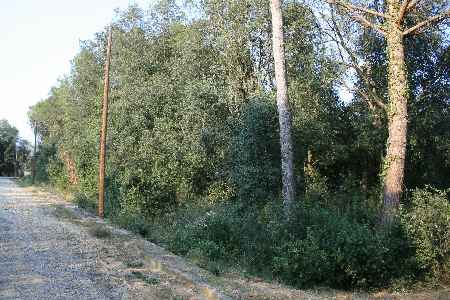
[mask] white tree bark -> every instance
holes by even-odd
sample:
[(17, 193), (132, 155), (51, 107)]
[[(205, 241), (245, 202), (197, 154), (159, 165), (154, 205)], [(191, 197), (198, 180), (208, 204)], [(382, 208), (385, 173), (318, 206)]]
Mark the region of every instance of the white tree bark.
[(293, 156), (292, 131), (292, 118), (289, 105), (288, 92), (285, 57), (283, 23), (281, 4), (281, 0), (271, 0), (272, 27), (273, 33), (273, 51), (275, 66), (275, 74), (277, 94), (277, 104), (279, 116), (281, 154), (282, 176), (282, 192), (285, 210), (286, 214), (289, 212), (291, 204), (294, 200), (295, 196), (295, 182)]

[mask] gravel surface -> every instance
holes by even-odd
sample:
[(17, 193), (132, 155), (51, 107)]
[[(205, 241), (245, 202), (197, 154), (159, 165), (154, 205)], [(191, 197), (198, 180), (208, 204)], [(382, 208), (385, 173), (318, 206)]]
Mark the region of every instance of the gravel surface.
[(60, 222), (46, 211), (55, 202), (48, 198), (38, 198), (25, 189), (17, 187), (12, 180), (0, 177), (0, 299), (119, 299), (128, 298), (124, 286), (111, 286), (109, 280), (96, 271), (96, 260), (98, 259), (95, 247), (91, 247), (86, 241), (86, 236)]
[(173, 254), (158, 246), (131, 233), (108, 224), (71, 204), (61, 197), (39, 189), (18, 187), (14, 180), (0, 177), (0, 300), (13, 299), (161, 299), (212, 300), (227, 299), (278, 300), (356, 299), (384, 299), (445, 300), (450, 299), (450, 290), (446, 288), (435, 291), (405, 294), (393, 294), (381, 292), (373, 294), (343, 292), (325, 289), (304, 291), (290, 288), (279, 284), (265, 282), (256, 278), (243, 278), (236, 274), (216, 277), (186, 260)]
[(13, 179), (0, 178), (0, 300), (7, 299), (228, 299), (210, 285), (196, 273), (199, 269), (157, 246), (126, 231), (118, 229), (79, 209), (55, 195), (33, 188), (19, 188)]

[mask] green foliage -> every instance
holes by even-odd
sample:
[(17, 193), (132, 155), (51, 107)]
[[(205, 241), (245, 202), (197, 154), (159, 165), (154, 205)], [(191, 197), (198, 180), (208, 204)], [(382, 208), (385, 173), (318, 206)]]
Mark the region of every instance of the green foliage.
[(295, 237), (281, 246), (278, 253), (275, 257), (276, 261), (275, 270), (277, 270), (280, 277), (286, 281), (299, 286), (309, 286), (322, 283), (337, 287), (380, 287), (387, 286), (392, 279), (402, 275), (406, 265), (405, 261), (408, 257), (408, 253), (400, 250), (404, 245), (395, 242), (401, 237), (389, 235), (366, 224), (358, 222), (347, 215), (339, 215), (326, 208), (315, 206), (298, 208), (296, 217), (292, 221), (295, 227), (301, 226), (302, 230), (291, 229)]
[(7, 120), (0, 120), (0, 176), (14, 176), (16, 160), (15, 156), (17, 136), (18, 132), (17, 129), (10, 125)]
[(49, 181), (51, 177), (54, 183), (59, 183), (59, 187), (65, 184), (65, 173), (61, 169), (61, 163), (56, 156), (57, 155), (55, 147), (46, 145), (40, 145), (38, 152), (36, 154), (36, 174), (35, 181), (38, 183), (45, 183)]
[(267, 99), (252, 99), (242, 113), (233, 130), (231, 149), (231, 181), (236, 188), (237, 192), (237, 197), (242, 201), (249, 203), (255, 203), (259, 201), (277, 197), (281, 190), (280, 175), (280, 169), (279, 139), (277, 129), (277, 117), (275, 105)]
[(148, 236), (151, 228), (151, 226), (148, 221), (146, 221), (144, 217), (142, 215), (131, 212), (128, 212), (123, 210), (119, 214), (114, 217), (114, 221), (118, 224), (127, 229), (143, 236)]
[(411, 188), (422, 187), (428, 184), (438, 188), (444, 189), (449, 187), (450, 169), (450, 116), (449, 111), (450, 77), (450, 46), (448, 38), (438, 33), (426, 33), (417, 38), (407, 40), (408, 70), (410, 74), (410, 100), (409, 107), (410, 123), (408, 127), (409, 136), (408, 157), (406, 175), (407, 184)]
[[(446, 250), (441, 241), (445, 230), (444, 203), (438, 201), (423, 208), (418, 203), (406, 208), (402, 226), (396, 224), (389, 233), (377, 228), (381, 193), (379, 176), (386, 136), (385, 117), (372, 112), (360, 98), (343, 102), (336, 87), (340, 66), (328, 55), (327, 40), (310, 8), (297, 1), (286, 1), (284, 5), (287, 68), (291, 106), (293, 114), (295, 161), (299, 203), (294, 206), (291, 216), (287, 221), (279, 204), (281, 180), (278, 123), (275, 101), (271, 40), (271, 20), (267, 2), (262, 0), (222, 0), (192, 1), (196, 8), (171, 1), (158, 1), (147, 13), (135, 5), (118, 12), (113, 27), (114, 42), (111, 69), (111, 90), (107, 144), (106, 215), (115, 222), (193, 260), (218, 275), (231, 266), (298, 286), (328, 285), (339, 287), (383, 287), (396, 280), (413, 281), (424, 273), (436, 277), (445, 271)], [(62, 188), (68, 188), (71, 184), (70, 163), (74, 165), (78, 181), (70, 189), (75, 191), (75, 200), (80, 207), (96, 211), (98, 167), (98, 143), (106, 33), (100, 31), (93, 40), (84, 41), (78, 54), (74, 57), (70, 73), (51, 90), (48, 98), (30, 109), (30, 121), (37, 129), (41, 143), (38, 155), (38, 181), (47, 181)], [(448, 149), (448, 51), (441, 45), (442, 37), (433, 36), (421, 41), (407, 41), (423, 49), (416, 53), (408, 47), (408, 57), (417, 57), (408, 68), (413, 75), (411, 113), (407, 184), (409, 188), (431, 183), (444, 188), (449, 186)], [(381, 41), (363, 33), (359, 51), (365, 55), (365, 63), (382, 96), (386, 86), (385, 58)], [(443, 198), (434, 194), (420, 196), (428, 199)], [(413, 215), (420, 212), (421, 223), (414, 221)]]
[[(114, 42), (111, 75), (110, 125), (108, 130), (107, 211), (108, 215), (137, 214), (150, 218), (172, 209), (191, 199), (208, 197), (210, 202), (224, 202), (234, 199), (250, 204), (258, 202), (262, 205), (269, 200), (277, 198), (280, 192), (280, 178), (278, 124), (272, 89), (270, 18), (264, 0), (240, 1), (208, 1), (200, 5), (198, 17), (188, 20), (186, 13), (172, 1), (161, 3), (152, 7), (148, 15), (134, 5), (120, 13), (114, 25)], [(79, 190), (92, 198), (96, 198), (97, 189), (98, 141), (102, 73), (106, 36), (100, 32), (93, 40), (83, 42), (80, 51), (74, 59), (71, 73), (51, 90), (49, 98), (30, 109), (30, 120), (35, 124), (43, 143), (57, 150), (56, 161), (67, 155), (75, 164)], [(319, 43), (320, 35), (312, 12), (303, 5), (292, 2), (287, 7), (289, 36), (287, 40), (292, 83), (290, 91), (294, 105), (298, 171), (307, 148), (316, 151), (319, 170), (336, 178), (342, 173), (331, 171), (341, 156), (342, 150), (329, 149), (326, 145), (343, 143), (334, 129), (335, 123), (343, 113), (330, 81), (332, 70)], [(53, 166), (40, 166), (53, 182), (62, 185), (71, 178), (67, 174), (67, 161), (63, 165), (49, 159)]]
[[(404, 232), (398, 227), (388, 233), (366, 224), (357, 221), (347, 214), (338, 214), (331, 209), (311, 203), (296, 206), (288, 222), (283, 222), (283, 215), (281, 205), (269, 204), (259, 208), (255, 206), (245, 210), (240, 203), (230, 203), (209, 208), (193, 205), (180, 210), (175, 214), (160, 219), (153, 225), (164, 230), (165, 235), (156, 237), (177, 254), (186, 255), (204, 267), (215, 269), (219, 268), (221, 272), (233, 266), (243, 268), (252, 274), (278, 279), (298, 287), (308, 287), (320, 284), (343, 288), (358, 287), (385, 287), (393, 280), (406, 276), (414, 270), (412, 247), (406, 241)], [(154, 239), (149, 231), (149, 238)]]
[(111, 231), (103, 225), (101, 224), (93, 224), (88, 230), (89, 234), (90, 234), (95, 237), (101, 239), (106, 239), (111, 237)]
[(450, 280), (450, 211), (449, 190), (442, 191), (428, 187), (424, 189), (415, 189), (412, 194), (411, 208), (403, 210), (402, 220), (407, 232), (415, 247), (417, 264), (421, 271), (426, 274), (429, 280)]
[(82, 192), (78, 192), (73, 195), (73, 200), (77, 205), (79, 207), (85, 209), (92, 212), (96, 212), (97, 208), (97, 202), (84, 193)]

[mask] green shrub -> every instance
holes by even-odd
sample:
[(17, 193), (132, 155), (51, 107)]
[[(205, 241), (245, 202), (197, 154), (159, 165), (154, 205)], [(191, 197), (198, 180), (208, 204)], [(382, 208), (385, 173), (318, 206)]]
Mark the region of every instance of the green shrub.
[(411, 271), (411, 247), (406, 241), (404, 233), (398, 226), (389, 232), (385, 232), (368, 224), (362, 223), (346, 214), (342, 214), (316, 204), (303, 203), (295, 206), (288, 222), (284, 219), (281, 202), (267, 204), (262, 208), (234, 203), (227, 203), (209, 208), (192, 205), (184, 208), (166, 218), (174, 220), (169, 227), (159, 226), (168, 233), (163, 237), (170, 250), (178, 254), (189, 256), (202, 267), (216, 269), (217, 265), (234, 265), (240, 269), (255, 275), (271, 278), (275, 277), (294, 286), (305, 287), (321, 284), (342, 288), (359, 287), (385, 287), (393, 280)]
[(93, 236), (100, 239), (106, 239), (111, 237), (112, 233), (110, 230), (103, 225), (99, 224), (94, 224), (89, 228), (88, 232)]
[(278, 196), (281, 190), (280, 181), (280, 166), (279, 137), (277, 131), (277, 126), (278, 122), (276, 108), (270, 97), (263, 97), (250, 100), (243, 110), (239, 118), (235, 119), (232, 125), (232, 133), (230, 149), (230, 177), (231, 183), (235, 186), (237, 198), (246, 203), (253, 204), (267, 200)]
[[(131, 206), (121, 207), (119, 214), (113, 216), (115, 222), (160, 244), (177, 254), (190, 257), (194, 262), (217, 275), (234, 266), (242, 271), (269, 279), (273, 278), (298, 287), (308, 287), (324, 285), (340, 288), (367, 288), (386, 287), (395, 282), (413, 282), (422, 274), (427, 274), (429, 278), (442, 280), (448, 272), (449, 242), (449, 204), (445, 193), (428, 189), (414, 191), (411, 208), (402, 210), (402, 223), (396, 223), (387, 231), (375, 225), (377, 211), (366, 209), (363, 199), (351, 193), (344, 195), (335, 194), (331, 200), (318, 201), (304, 199), (294, 205), (289, 220), (285, 219), (281, 201), (266, 201), (252, 204), (239, 202), (212, 202), (208, 198), (195, 202), (187, 202), (177, 208), (162, 215), (150, 218), (140, 214), (138, 208)], [(76, 198), (80, 206), (95, 208), (95, 202), (90, 201), (88, 195), (79, 193)], [(348, 205), (342, 205), (346, 200)]]
[[(68, 188), (69, 186), (69, 182), (67, 173), (61, 160), (55, 158), (50, 158), (47, 163), (46, 161), (47, 172), (47, 176), (49, 177), (38, 177), (37, 175), (37, 181), (50, 181), (51, 185), (55, 187), (59, 190), (64, 190)], [(43, 168), (39, 168), (37, 169), (41, 169)]]
[(301, 204), (296, 209), (287, 226), (290, 238), (286, 239), (277, 250), (274, 259), (274, 269), (277, 275), (284, 281), (300, 287), (324, 284), (336, 287), (380, 287), (388, 285), (390, 280), (400, 275), (408, 255), (404, 252), (400, 255), (401, 251), (396, 248), (406, 246), (396, 241), (402, 238), (400, 231), (394, 234), (375, 229), (367, 224), (360, 223), (344, 214), (339, 214), (327, 208), (309, 204)]
[(98, 205), (96, 201), (92, 200), (89, 196), (82, 192), (76, 192), (74, 195), (73, 200), (77, 205), (80, 208), (85, 209), (91, 212), (96, 212), (97, 210)]
[(430, 280), (444, 280), (449, 281), (450, 277), (450, 203), (447, 195), (450, 190), (442, 191), (428, 187), (421, 189), (416, 189), (412, 194), (412, 201), (410, 209), (402, 209), (402, 220), (407, 232), (415, 247), (416, 252), (415, 257), (419, 268), (426, 276)]
[(46, 146), (42, 145), (37, 153), (36, 164), (36, 174), (35, 181), (38, 183), (48, 183), (52, 175), (57, 177), (62, 176), (61, 171), (60, 163), (58, 163), (57, 152), (55, 146)]
[(149, 222), (145, 220), (145, 219), (141, 214), (137, 213), (133, 213), (125, 211), (123, 211), (118, 214), (119, 215), (113, 216), (113, 220), (121, 226), (133, 232), (142, 236), (148, 236), (150, 228)]

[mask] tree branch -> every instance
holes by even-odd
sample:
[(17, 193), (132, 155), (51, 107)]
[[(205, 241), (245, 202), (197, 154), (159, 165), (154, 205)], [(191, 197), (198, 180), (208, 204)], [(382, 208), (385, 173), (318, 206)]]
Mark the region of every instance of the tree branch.
[(348, 3), (341, 0), (324, 0), (327, 1), (330, 5), (334, 5), (340, 7), (341, 7), (347, 12), (349, 16), (357, 22), (366, 27), (372, 28), (373, 29), (379, 33), (386, 36), (386, 32), (379, 27), (362, 16), (358, 14), (355, 13), (355, 11), (362, 11), (373, 15), (378, 16), (385, 18), (387, 17), (384, 14), (371, 10), (353, 5)]
[(420, 0), (415, 0), (411, 1), (408, 5), (406, 9), (406, 11), (410, 11), (411, 10), (416, 6), (419, 1)]
[(386, 18), (386, 17), (384, 14), (374, 10), (359, 6), (357, 6), (342, 0), (327, 0), (328, 3), (331, 4), (339, 5), (343, 7), (352, 12), (357, 11), (363, 12), (375, 16)]
[(374, 99), (362, 90), (360, 89), (351, 88), (344, 80), (339, 80), (339, 81), (349, 92), (358, 93), (363, 99), (372, 111), (374, 111), (376, 106), (383, 111), (386, 112), (386, 106), (384, 103)]
[[(374, 88), (375, 84), (364, 72), (362, 68), (358, 64), (357, 58), (352, 51), (346, 44), (342, 34), (334, 18), (333, 14), (331, 19), (333, 27), (333, 30), (337, 37), (337, 40), (335, 37), (331, 37), (335, 42), (338, 46), (338, 51), (342, 61), (345, 66), (353, 68), (364, 83), (366, 87), (368, 94), (358, 91), (361, 95), (366, 101), (372, 109), (374, 105), (385, 111), (387, 111), (386, 105), (381, 101)], [(340, 47), (342, 47), (350, 58), (351, 64), (346, 64), (343, 56), (341, 52)]]
[(396, 22), (399, 26), (403, 21), (405, 17), (405, 15), (407, 11), (407, 9), (410, 3), (410, 0), (404, 0), (400, 9), (399, 15), (397, 20), (396, 21)]
[(438, 22), (442, 20), (450, 17), (450, 10), (447, 11), (432, 17), (424, 21), (423, 21), (408, 29), (403, 32), (403, 36), (405, 36), (413, 33), (433, 23), (434, 23)]
[(369, 27), (373, 29), (382, 35), (386, 35), (386, 32), (383, 30), (378, 26), (372, 23), (363, 17), (359, 15), (350, 15), (354, 20), (358, 22), (364, 26)]

